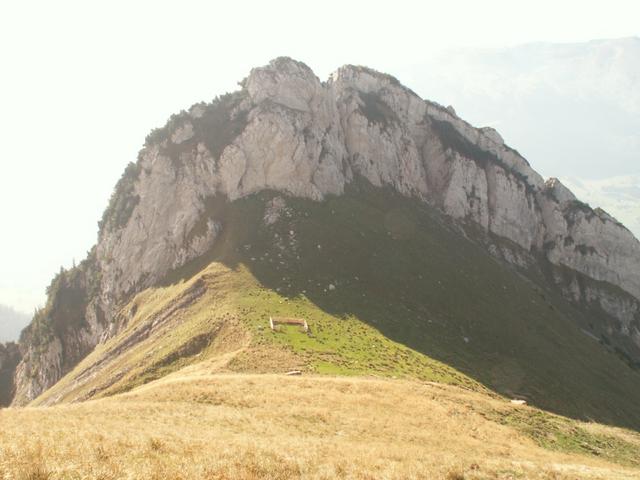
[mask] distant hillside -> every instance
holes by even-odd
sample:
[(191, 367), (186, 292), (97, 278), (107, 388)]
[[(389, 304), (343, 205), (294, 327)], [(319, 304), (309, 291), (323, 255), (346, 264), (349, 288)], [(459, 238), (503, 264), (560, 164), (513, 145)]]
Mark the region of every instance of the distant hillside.
[(29, 315), (19, 312), (8, 306), (0, 304), (0, 342), (15, 341), (17, 340), (22, 329), (28, 324), (31, 319)]

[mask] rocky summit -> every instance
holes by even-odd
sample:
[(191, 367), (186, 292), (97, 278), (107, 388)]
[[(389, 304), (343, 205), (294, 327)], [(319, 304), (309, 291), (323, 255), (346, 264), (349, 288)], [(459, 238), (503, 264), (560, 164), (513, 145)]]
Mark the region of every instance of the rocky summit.
[[(492, 128), (476, 128), (457, 116), (454, 110), (423, 99), (392, 77), (365, 67), (346, 65), (322, 82), (307, 65), (289, 58), (277, 58), (265, 66), (253, 69), (240, 84), (240, 89), (172, 116), (165, 126), (150, 132), (136, 162), (129, 165), (118, 183), (100, 224), (98, 242), (81, 264), (56, 276), (49, 288), (49, 301), (23, 332), (19, 343), (19, 361), (0, 349), (1, 372), (10, 367), (12, 380), (0, 383), (4, 402), (22, 406), (36, 399), (77, 366), (87, 355), (127, 330), (143, 305), (130, 302), (147, 289), (168, 284), (173, 275), (227, 242), (227, 206), (269, 191), (260, 216), (266, 229), (284, 215), (292, 198), (319, 204), (345, 196), (358, 184), (386, 192), (440, 215), (445, 229), (479, 246), (492, 261), (531, 282), (536, 281), (589, 320), (574, 330), (631, 371), (640, 364), (640, 242), (621, 224), (605, 212), (582, 203), (558, 179), (544, 179)], [(115, 355), (124, 355), (131, 345), (124, 342)], [(391, 226), (391, 232), (403, 232), (402, 222)], [(333, 282), (324, 288), (340, 291), (340, 283)], [(284, 233), (294, 245), (296, 232)], [(128, 374), (124, 366), (114, 377)], [(100, 369), (99, 361), (92, 366), (94, 373)], [(181, 308), (176, 300), (173, 315)], [(463, 343), (474, 341), (463, 334)]]

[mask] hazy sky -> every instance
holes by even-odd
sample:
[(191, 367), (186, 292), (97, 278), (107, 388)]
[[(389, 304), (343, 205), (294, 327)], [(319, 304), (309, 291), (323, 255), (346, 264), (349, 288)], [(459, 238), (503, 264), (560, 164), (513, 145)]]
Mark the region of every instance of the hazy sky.
[(640, 1), (457, 1), (417, 2), (336, 1), (208, 2), (60, 1), (4, 1), (0, 6), (0, 134), (2, 139), (0, 185), (0, 302), (28, 312), (44, 301), (44, 289), (55, 271), (83, 258), (96, 239), (97, 223), (114, 185), (127, 162), (134, 161), (149, 129), (163, 125), (170, 114), (232, 89), (255, 66), (262, 65), (277, 56), (286, 55), (305, 61), (322, 79), (343, 63), (363, 64), (391, 73), (411, 87), (410, 66), (441, 50), (456, 47), (504, 47), (533, 41), (570, 42), (640, 35)]

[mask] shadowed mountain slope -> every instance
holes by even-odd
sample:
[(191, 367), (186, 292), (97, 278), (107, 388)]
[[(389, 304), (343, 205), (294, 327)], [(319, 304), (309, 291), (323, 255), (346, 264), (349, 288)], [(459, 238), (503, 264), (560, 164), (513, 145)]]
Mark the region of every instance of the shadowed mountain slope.
[[(329, 374), (393, 376), (450, 383), (481, 391), (492, 390), (510, 397), (524, 398), (534, 405), (569, 416), (638, 428), (640, 421), (636, 403), (640, 397), (640, 375), (587, 331), (589, 323), (599, 322), (597, 316), (581, 312), (564, 299), (539, 269), (518, 269), (486, 254), (483, 238), (471, 229), (465, 231), (431, 208), (393, 193), (362, 184), (342, 196), (316, 202), (266, 193), (231, 202), (221, 199), (210, 201), (210, 211), (224, 226), (213, 250), (169, 275), (163, 286), (141, 292), (118, 314), (124, 330), (92, 353), (66, 377), (36, 400), (36, 404), (83, 399), (124, 391), (196, 361), (209, 359), (213, 371), (285, 372), (292, 369)], [(311, 326), (309, 335), (293, 325), (276, 334), (268, 327), (269, 316), (305, 318)]]

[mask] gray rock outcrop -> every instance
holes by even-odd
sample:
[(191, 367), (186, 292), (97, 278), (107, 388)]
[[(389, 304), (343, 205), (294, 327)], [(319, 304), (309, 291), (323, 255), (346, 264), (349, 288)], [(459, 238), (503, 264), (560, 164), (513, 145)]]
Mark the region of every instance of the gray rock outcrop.
[(11, 342), (4, 344), (0, 343), (0, 408), (8, 405), (12, 402), (15, 388), (15, 370), (20, 360), (20, 353), (17, 344)]

